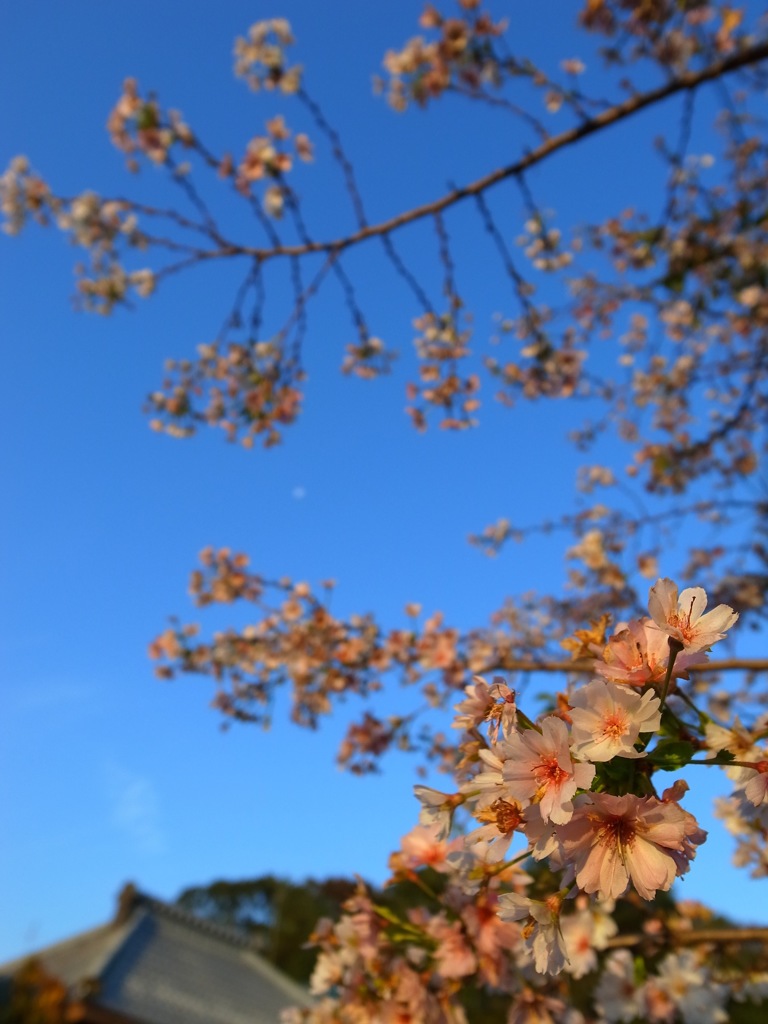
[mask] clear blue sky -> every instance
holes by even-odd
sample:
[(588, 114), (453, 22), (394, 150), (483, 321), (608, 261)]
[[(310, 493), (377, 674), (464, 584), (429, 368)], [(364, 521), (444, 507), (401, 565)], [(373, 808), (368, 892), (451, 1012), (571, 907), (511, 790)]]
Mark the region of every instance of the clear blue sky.
[[(2, 527), (0, 778), (0, 962), (107, 919), (125, 880), (167, 899), (187, 885), (272, 872), (298, 877), (358, 873), (377, 881), (385, 878), (387, 854), (416, 819), (411, 761), (393, 758), (382, 778), (356, 779), (338, 772), (332, 758), (353, 706), (314, 735), (277, 722), (271, 734), (244, 727), (221, 733), (206, 679), (157, 683), (145, 649), (172, 613), (195, 620), (185, 589), (199, 550), (210, 543), (247, 550), (257, 571), (312, 581), (336, 577), (338, 611), (376, 611), (386, 624), (404, 624), (403, 604), (415, 599), (462, 627), (482, 624), (508, 593), (560, 587), (565, 572), (558, 543), (541, 541), (491, 562), (466, 544), (466, 536), (505, 514), (524, 524), (558, 512), (570, 500), (577, 458), (563, 441), (572, 415), (566, 405), (541, 405), (508, 413), (488, 402), (478, 432), (416, 435), (402, 411), (407, 361), (391, 378), (372, 383), (342, 378), (337, 369), (353, 332), (336, 286), (329, 287), (313, 308), (306, 357), (310, 378), (305, 413), (278, 450), (246, 452), (209, 435), (181, 443), (149, 432), (140, 409), (145, 395), (160, 383), (164, 358), (184, 355), (215, 336), (238, 284), (227, 269), (212, 268), (172, 280), (148, 304), (108, 320), (73, 313), (70, 302), (76, 253), (58, 233), (33, 228), (16, 240), (0, 240)], [(508, 161), (519, 129), (465, 106), (397, 117), (369, 88), (384, 50), (414, 35), (421, 4), (409, 0), (367, 5), (352, 1), (200, 4), (117, 3), (8, 1), (0, 12), (0, 167), (20, 152), (65, 195), (90, 187), (104, 194), (153, 191), (161, 176), (150, 169), (132, 183), (103, 131), (106, 116), (129, 73), (186, 116), (217, 149), (241, 147), (280, 106), (273, 98), (252, 96), (231, 74), (232, 40), (258, 18), (285, 15), (293, 22), (308, 87), (338, 127), (357, 168), (373, 220)], [(637, 200), (649, 175), (627, 143), (602, 150), (597, 142), (541, 173), (536, 184), (545, 204), (581, 219)], [(746, 921), (755, 918), (755, 884), (729, 868), (731, 841), (715, 823), (682, 890)], [(457, 278), (478, 312), (478, 331), (488, 331), (492, 312), (512, 310), (512, 297), (476, 222), (459, 212), (448, 225), (463, 254)], [(411, 341), (412, 301), (371, 249), (349, 264), (374, 331), (402, 349)], [(512, 4), (514, 44), (555, 61), (576, 54), (560, 3)], [(352, 224), (323, 152), (298, 180), (318, 236)], [(422, 232), (403, 239), (409, 258), (434, 268), (434, 238)], [(712, 792), (729, 789), (718, 777), (689, 806), (705, 819)], [(520, 222), (519, 198), (508, 193), (499, 204)], [(426, 283), (439, 295), (435, 270), (426, 270)], [(286, 297), (275, 290), (275, 318)], [(632, 131), (655, 130), (648, 120)]]

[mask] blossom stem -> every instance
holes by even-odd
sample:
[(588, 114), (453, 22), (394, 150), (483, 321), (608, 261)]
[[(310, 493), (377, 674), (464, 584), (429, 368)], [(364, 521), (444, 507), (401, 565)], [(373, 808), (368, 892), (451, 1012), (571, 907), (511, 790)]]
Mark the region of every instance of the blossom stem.
[(520, 708), (517, 708), (517, 719), (524, 729), (529, 729), (541, 732), (540, 727), (535, 724)]
[(531, 855), (530, 849), (526, 849), (512, 859), (500, 863), (491, 870), (488, 871), (488, 874), (498, 874), (510, 867), (514, 866), (527, 858)]
[(674, 665), (677, 655), (683, 649), (683, 645), (679, 641), (672, 637), (670, 637), (668, 642), (669, 646), (670, 654), (660, 700), (659, 711), (663, 710), (668, 693)]
[(699, 719), (699, 723), (700, 727), (704, 726), (707, 722), (711, 721), (708, 715), (701, 711), (699, 709), (692, 700), (682, 689), (678, 689), (677, 692), (678, 696), (695, 712)]
[(423, 891), (427, 896), (436, 901), (439, 901), (439, 897), (423, 879), (417, 872), (414, 872), (410, 877), (410, 881)]
[(751, 762), (736, 760), (720, 760), (718, 754), (714, 757), (706, 760), (691, 760), (685, 765), (698, 765), (728, 767), (740, 767), (759, 771), (761, 766), (766, 762), (762, 761), (756, 762)]

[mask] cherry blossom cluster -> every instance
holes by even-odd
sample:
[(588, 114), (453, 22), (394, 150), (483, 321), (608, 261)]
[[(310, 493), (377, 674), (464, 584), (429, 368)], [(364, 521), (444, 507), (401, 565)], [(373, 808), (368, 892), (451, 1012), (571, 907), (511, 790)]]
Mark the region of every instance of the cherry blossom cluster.
[[(490, 82), (497, 82), (500, 74), (498, 61), (493, 54), (490, 44), (492, 39), (502, 34), (506, 27), (504, 22), (494, 23), (486, 12), (446, 19), (433, 5), (428, 4), (420, 18), (420, 26), (427, 30), (438, 30), (438, 39), (427, 42), (421, 37), (412, 38), (401, 51), (387, 51), (383, 64), (389, 75), (388, 100), (395, 110), (404, 111), (411, 100), (423, 106), (430, 100), (438, 97), (449, 88), (454, 80), (471, 88)], [(459, 0), (459, 7), (469, 13), (479, 8), (479, 0)]]
[[(232, 163), (222, 162), (219, 173), (225, 176), (229, 173), (233, 174), (236, 188), (244, 195), (249, 195), (254, 182), (265, 180), (277, 181), (265, 190), (263, 202), (267, 214), (278, 218), (282, 216), (286, 194), (284, 187), (278, 184), (293, 165), (293, 158), (290, 152), (279, 148), (279, 144), (289, 141), (293, 135), (281, 114), (266, 122), (267, 135), (254, 137), (247, 145), (244, 155), (236, 167)], [(313, 160), (313, 147), (306, 133), (297, 133), (291, 142), (298, 158), (308, 163)]]
[(30, 217), (45, 227), (53, 224), (70, 237), (71, 241), (88, 252), (89, 264), (76, 266), (78, 301), (83, 308), (108, 315), (116, 305), (129, 303), (131, 296), (148, 298), (155, 290), (156, 276), (150, 268), (128, 269), (122, 263), (123, 251), (132, 249), (142, 251), (148, 247), (149, 239), (139, 225), (137, 213), (129, 202), (122, 200), (108, 200), (89, 190), (71, 199), (63, 199), (52, 194), (47, 184), (32, 170), (26, 157), (15, 157), (0, 179), (0, 211), (5, 219), (3, 227), (7, 234), (18, 235)]
[[(596, 676), (587, 684), (570, 690), (552, 713), (534, 722), (517, 709), (513, 692), (499, 679), (490, 686), (479, 676), (458, 708), (454, 725), (469, 737), (458, 766), (465, 777), (453, 797), (421, 789), (422, 825), (431, 828), (437, 841), (447, 835), (457, 805), (470, 812), (478, 825), (464, 839), (464, 850), (484, 865), (505, 863), (517, 834), (524, 836), (529, 857), (547, 861), (554, 872), (562, 872), (560, 888), (538, 903), (518, 894), (501, 896), (502, 916), (529, 921), (527, 940), (539, 971), (555, 973), (563, 968), (565, 953), (558, 925), (564, 896), (579, 892), (603, 901), (621, 898), (631, 886), (644, 900), (651, 900), (685, 872), (706, 835), (679, 803), (688, 785), (680, 780), (657, 795), (653, 774), (689, 763), (697, 749), (712, 749), (713, 744), (733, 758), (734, 739), (714, 730), (696, 745), (690, 741), (693, 729), (672, 704), (678, 680), (706, 659), (706, 653), (736, 621), (737, 615), (724, 604), (705, 614), (706, 596), (701, 588), (685, 589), (680, 596), (672, 581), (663, 579), (650, 589), (649, 618), (622, 624), (604, 645), (597, 642), (605, 626), (600, 624), (591, 637), (586, 630), (574, 641), (576, 653), (591, 652)], [(763, 781), (768, 763), (739, 761), (746, 793), (756, 805), (768, 804)], [(486, 724), (489, 740), (479, 743), (478, 729)]]
[(44, 225), (48, 224), (52, 197), (48, 186), (43, 179), (31, 171), (28, 159), (22, 155), (12, 159), (8, 167), (0, 178), (0, 211), (4, 217), (3, 230), (8, 235), (19, 235), (29, 217)]
[[(768, 877), (768, 758), (768, 712), (761, 712), (750, 727), (744, 726), (737, 715), (728, 727), (712, 722), (707, 723), (705, 733), (707, 748), (715, 753), (726, 751), (742, 763), (726, 766), (724, 771), (734, 784), (734, 791), (731, 796), (717, 800), (716, 813), (737, 841), (734, 863), (738, 866), (749, 866), (752, 878)], [(756, 770), (749, 768), (744, 764), (753, 764)]]
[(128, 77), (123, 84), (123, 91), (108, 118), (107, 127), (112, 143), (128, 157), (128, 168), (134, 171), (138, 170), (137, 154), (143, 155), (153, 163), (160, 165), (165, 164), (174, 145), (178, 143), (188, 151), (195, 143), (194, 134), (179, 112), (173, 110), (164, 115), (156, 99), (142, 97), (136, 80)]
[(364, 336), (356, 343), (347, 344), (342, 365), (342, 372), (368, 380), (390, 371), (391, 365), (397, 354), (387, 349), (383, 339), (373, 336)]
[(251, 447), (259, 436), (266, 448), (281, 442), (281, 429), (294, 421), (300, 410), (302, 395), (299, 386), (303, 379), (303, 371), (282, 357), (280, 346), (268, 341), (246, 344), (231, 343), (224, 347), (216, 342), (199, 345), (197, 362), (183, 360), (166, 362), (167, 377), (161, 389), (151, 393), (148, 399), (152, 428), (174, 437), (189, 437), (202, 424), (220, 427), (230, 441), (239, 437), (244, 447)]
[(568, 266), (573, 262), (574, 257), (573, 253), (562, 245), (562, 234), (559, 228), (553, 227), (547, 227), (542, 218), (538, 216), (525, 222), (523, 232), (517, 237), (517, 243), (522, 249), (536, 270), (545, 271), (556, 271)]
[(285, 48), (293, 44), (294, 40), (289, 22), (282, 17), (258, 22), (251, 26), (247, 37), (238, 37), (235, 42), (235, 74), (245, 80), (251, 89), (277, 89), (286, 94), (296, 93), (301, 85), (302, 68), (298, 65), (286, 67)]
[[(609, 0), (585, 0), (580, 16), (580, 23), (588, 30), (604, 35), (611, 41), (604, 54), (607, 63), (624, 65), (649, 58), (662, 62), (680, 72), (712, 47), (718, 53), (728, 53), (744, 42), (743, 9), (727, 5), (720, 6), (696, 0), (680, 3), (614, 3)], [(705, 26), (711, 30), (707, 33), (700, 31)]]
[(445, 429), (463, 429), (477, 424), (472, 415), (480, 406), (478, 396), (481, 381), (475, 373), (463, 374), (459, 371), (460, 364), (469, 354), (470, 330), (460, 328), (456, 309), (441, 316), (429, 312), (414, 320), (414, 326), (419, 332), (413, 343), (420, 361), (418, 382), (409, 382), (406, 393), (409, 404), (406, 409), (417, 429), (424, 430), (427, 425), (427, 411), (431, 406), (445, 412), (439, 425)]
[[(233, 628), (215, 633), (210, 640), (197, 639), (200, 627), (172, 625), (150, 646), (151, 655), (160, 661), (156, 672), (165, 679), (192, 672), (210, 676), (217, 684), (215, 707), (227, 717), (237, 720), (263, 722), (276, 687), (289, 685), (295, 721), (313, 726), (345, 694), (369, 695), (379, 691), (390, 673), (398, 675), (405, 686), (415, 688), (420, 703), (432, 707), (448, 706), (469, 674), (517, 669), (521, 652), (542, 656), (554, 635), (562, 639), (563, 608), (532, 598), (528, 607), (504, 606), (494, 614), (488, 627), (464, 633), (446, 622), (439, 611), (423, 617), (420, 604), (406, 604), (407, 626), (385, 629), (371, 613), (342, 616), (331, 611), (329, 598), (332, 588), (326, 582), (317, 590), (289, 579), (271, 581), (250, 569), (248, 556), (225, 549), (202, 551), (202, 567), (191, 574), (190, 591), (199, 607), (245, 602), (259, 617), (241, 629)], [(421, 751), (429, 759), (448, 768), (455, 762), (455, 743), (423, 721), (418, 726), (410, 713), (384, 718), (367, 711), (359, 723), (351, 727), (340, 752), (340, 761), (356, 773), (374, 770), (381, 755), (394, 746)]]
[[(559, 696), (555, 709), (534, 721), (518, 706), (516, 695), (500, 677), (489, 683), (477, 676), (456, 708), (453, 726), (461, 736), (455, 766), (457, 790), (450, 794), (419, 784), (420, 820), (390, 859), (391, 884), (411, 883), (421, 891), (423, 904), (400, 916), (361, 889), (338, 922), (321, 921), (312, 940), (320, 949), (311, 991), (323, 999), (310, 1011), (292, 1011), (285, 1021), (314, 1023), (357, 1020), (463, 1022), (469, 1019), (459, 996), (469, 985), (508, 995), (507, 1021), (576, 1023), (638, 1021), (726, 1024), (728, 999), (764, 999), (766, 975), (743, 973), (737, 978), (714, 971), (704, 949), (685, 949), (653, 957), (653, 966), (630, 955), (613, 916), (617, 900), (652, 901), (688, 870), (706, 834), (680, 802), (688, 785), (679, 779), (658, 793), (654, 775), (696, 763), (723, 764), (754, 808), (768, 809), (765, 750), (755, 744), (759, 731), (720, 727), (705, 715), (699, 718), (696, 744), (691, 723), (683, 720), (682, 682), (738, 619), (724, 604), (706, 612), (706, 594), (698, 587), (679, 592), (672, 580), (660, 579), (649, 591), (649, 617), (621, 624), (605, 638), (606, 620), (572, 638), (572, 652), (593, 655), (595, 677)], [(592, 1016), (568, 1006), (562, 980), (590, 977)], [(695, 920), (705, 912), (681, 904), (673, 924), (682, 941), (695, 934)], [(662, 924), (648, 920), (648, 942)], [(692, 756), (699, 751), (716, 755), (703, 761)]]
[(570, 397), (576, 393), (583, 379), (582, 367), (586, 357), (584, 352), (575, 348), (570, 339), (566, 339), (561, 348), (553, 347), (548, 340), (541, 338), (533, 340), (526, 337), (526, 343), (520, 350), (521, 360), (511, 359), (501, 360), (493, 356), (486, 356), (483, 364), (500, 387), (496, 397), (502, 404), (512, 407), (515, 403), (515, 396), (519, 395), (528, 400), (544, 397)]

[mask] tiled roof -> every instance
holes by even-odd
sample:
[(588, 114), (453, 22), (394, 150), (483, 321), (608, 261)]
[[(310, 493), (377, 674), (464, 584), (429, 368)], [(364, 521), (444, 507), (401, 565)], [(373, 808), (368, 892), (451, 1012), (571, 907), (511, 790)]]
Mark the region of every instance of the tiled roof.
[[(127, 887), (121, 897), (121, 906), (116, 921), (35, 953), (47, 971), (69, 986), (76, 997), (145, 1024), (277, 1024), (281, 1010), (292, 1005), (309, 1006), (311, 1001), (306, 991), (255, 953), (246, 934), (209, 923)], [(24, 961), (0, 966), (0, 975), (10, 976)]]

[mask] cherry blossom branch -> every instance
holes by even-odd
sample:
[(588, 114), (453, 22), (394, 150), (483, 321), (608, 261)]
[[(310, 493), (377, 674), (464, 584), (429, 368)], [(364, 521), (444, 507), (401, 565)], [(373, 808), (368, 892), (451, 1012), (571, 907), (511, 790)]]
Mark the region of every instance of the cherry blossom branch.
[[(567, 661), (556, 661), (552, 660), (540, 661), (525, 659), (517, 660), (505, 660), (503, 667), (505, 671), (590, 674), (594, 674), (594, 661), (590, 659)], [(731, 658), (689, 666), (687, 671), (701, 673), (714, 673), (726, 671), (768, 672), (768, 659), (757, 659)]]
[[(768, 944), (768, 928), (756, 927), (732, 928), (720, 928), (698, 929), (687, 931), (671, 929), (664, 932), (663, 940), (674, 946), (690, 946), (702, 943), (751, 942), (762, 942)], [(607, 941), (607, 948), (630, 948), (654, 941), (653, 936), (637, 933), (615, 936)]]
[(497, 169), (465, 186), (455, 188), (438, 199), (403, 212), (390, 219), (364, 227), (351, 234), (331, 241), (279, 246), (270, 248), (242, 247), (241, 252), (264, 259), (285, 256), (298, 256), (313, 252), (340, 251), (370, 238), (385, 235), (408, 224), (436, 215), (466, 198), (477, 195), (505, 180), (519, 175), (544, 161), (554, 154), (608, 127), (680, 93), (695, 89), (706, 83), (768, 59), (768, 41), (745, 48), (741, 52), (715, 62), (697, 72), (689, 72), (673, 78), (663, 86), (635, 95), (568, 130), (550, 138), (513, 163)]

